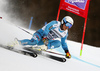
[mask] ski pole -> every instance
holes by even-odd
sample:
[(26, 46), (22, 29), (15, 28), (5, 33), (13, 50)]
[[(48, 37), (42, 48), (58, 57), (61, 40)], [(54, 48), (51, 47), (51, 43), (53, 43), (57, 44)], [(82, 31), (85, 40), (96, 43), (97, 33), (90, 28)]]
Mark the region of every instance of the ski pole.
[(22, 30), (31, 35), (33, 35), (33, 34), (20, 27), (18, 25), (17, 27)]

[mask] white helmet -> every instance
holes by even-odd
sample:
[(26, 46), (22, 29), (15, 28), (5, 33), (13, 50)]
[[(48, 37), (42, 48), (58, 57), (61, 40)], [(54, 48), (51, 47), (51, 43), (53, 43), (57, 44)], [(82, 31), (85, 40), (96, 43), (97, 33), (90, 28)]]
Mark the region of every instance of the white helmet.
[(74, 21), (73, 20), (70, 16), (66, 16), (62, 19), (61, 24), (64, 24), (65, 22), (66, 21), (73, 25)]

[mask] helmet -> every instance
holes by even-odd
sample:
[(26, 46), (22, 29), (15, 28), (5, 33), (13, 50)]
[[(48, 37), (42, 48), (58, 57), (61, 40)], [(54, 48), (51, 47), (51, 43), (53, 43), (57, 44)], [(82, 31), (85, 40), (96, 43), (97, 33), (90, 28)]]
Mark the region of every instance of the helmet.
[(64, 24), (64, 22), (66, 26), (70, 28), (71, 28), (74, 22), (72, 18), (70, 16), (66, 16), (62, 19), (61, 24)]

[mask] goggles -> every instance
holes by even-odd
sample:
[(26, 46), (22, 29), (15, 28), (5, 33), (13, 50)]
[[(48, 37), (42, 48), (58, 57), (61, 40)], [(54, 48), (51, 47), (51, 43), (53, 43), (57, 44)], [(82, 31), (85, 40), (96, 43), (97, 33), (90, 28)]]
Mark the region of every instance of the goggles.
[(72, 24), (65, 20), (65, 17), (63, 20), (64, 24), (65, 22), (66, 27), (67, 27), (71, 28), (72, 26)]

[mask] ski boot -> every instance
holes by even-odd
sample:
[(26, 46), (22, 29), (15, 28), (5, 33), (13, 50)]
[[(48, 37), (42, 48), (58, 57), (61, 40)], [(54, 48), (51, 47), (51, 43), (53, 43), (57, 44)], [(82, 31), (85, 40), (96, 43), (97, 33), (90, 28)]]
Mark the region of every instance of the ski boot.
[(20, 45), (21, 44), (19, 40), (16, 38), (15, 37), (14, 41), (9, 44), (8, 43), (8, 47), (15, 47), (16, 45)]
[(48, 47), (44, 45), (40, 45), (39, 48), (40, 46), (40, 50), (42, 50), (46, 51), (48, 48)]

